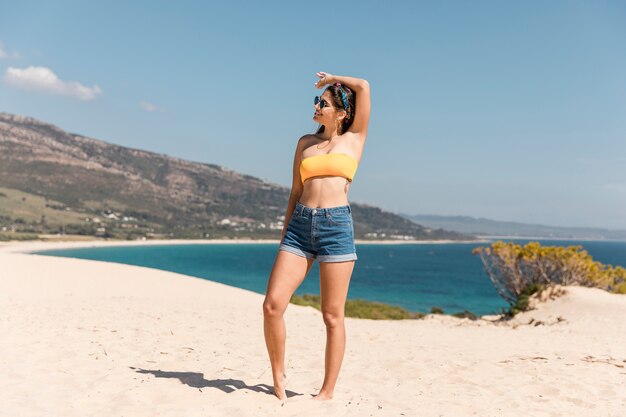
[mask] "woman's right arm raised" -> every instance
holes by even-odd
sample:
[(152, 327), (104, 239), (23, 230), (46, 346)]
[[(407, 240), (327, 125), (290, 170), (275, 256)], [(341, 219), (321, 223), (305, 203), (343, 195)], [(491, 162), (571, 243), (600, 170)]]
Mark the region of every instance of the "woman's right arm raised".
[(363, 143), (366, 140), (371, 108), (370, 93), (370, 86), (368, 80), (353, 77), (333, 75), (325, 72), (318, 72), (316, 75), (321, 79), (315, 84), (317, 88), (323, 88), (324, 85), (328, 85), (336, 83), (341, 83), (346, 85), (352, 89), (356, 94), (355, 113), (353, 117), (353, 121), (348, 131), (356, 134), (361, 137)]

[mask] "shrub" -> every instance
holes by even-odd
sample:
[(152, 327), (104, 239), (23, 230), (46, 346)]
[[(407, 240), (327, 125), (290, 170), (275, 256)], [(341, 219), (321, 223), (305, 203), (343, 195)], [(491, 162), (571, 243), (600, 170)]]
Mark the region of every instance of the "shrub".
[(594, 260), (581, 246), (559, 247), (542, 246), (537, 242), (530, 242), (523, 247), (515, 243), (498, 241), (494, 243), (489, 247), (478, 247), (473, 250), (473, 254), (479, 255), (488, 276), (497, 291), (510, 305), (512, 314), (527, 309), (529, 296), (553, 284), (595, 287), (617, 293), (626, 293), (626, 269), (609, 265), (604, 265)]
[[(421, 318), (424, 314), (411, 312), (401, 307), (389, 305), (382, 303), (366, 301), (358, 300), (347, 300), (345, 307), (345, 317), (372, 319), (378, 320), (385, 319), (390, 319), (395, 320)], [(315, 308), (321, 311), (321, 300), (319, 295), (306, 294), (301, 296), (293, 295), (290, 302), (297, 305), (310, 306)]]
[(509, 314), (514, 315), (520, 312), (528, 310), (529, 302), (529, 298), (534, 294), (543, 290), (545, 287), (544, 285), (536, 284), (529, 284), (524, 288), (514, 304), (510, 306)]
[(475, 314), (467, 310), (462, 311), (464, 312), (453, 313), (452, 316), (459, 318), (467, 318), (471, 320), (477, 320), (478, 318)]

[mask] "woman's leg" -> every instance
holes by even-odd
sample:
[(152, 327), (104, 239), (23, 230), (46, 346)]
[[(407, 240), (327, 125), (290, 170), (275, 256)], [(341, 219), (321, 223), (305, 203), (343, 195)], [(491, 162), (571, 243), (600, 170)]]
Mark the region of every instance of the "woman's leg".
[(264, 321), (264, 334), (272, 369), (274, 384), (275, 395), (282, 400), (286, 399), (284, 382), (285, 368), (284, 364), (286, 331), (283, 315), (294, 292), (302, 282), (313, 264), (313, 260), (302, 257), (286, 251), (279, 250), (270, 276), (263, 305)]
[(345, 262), (320, 262), (320, 282), (321, 304), (323, 319), (326, 326), (327, 336), (325, 358), (325, 375), (323, 385), (315, 399), (320, 400), (326, 400), (332, 398), (345, 350), (346, 338), (344, 322), (344, 313), (349, 284), (355, 261)]

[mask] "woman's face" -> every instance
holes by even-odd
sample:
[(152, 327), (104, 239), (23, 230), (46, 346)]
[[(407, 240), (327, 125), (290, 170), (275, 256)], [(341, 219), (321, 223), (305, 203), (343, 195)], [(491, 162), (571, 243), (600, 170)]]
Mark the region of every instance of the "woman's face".
[[(334, 125), (335, 121), (337, 117), (337, 109), (334, 108), (331, 101), (331, 96), (330, 92), (326, 91), (321, 95), (321, 101), (314, 105), (315, 112), (314, 113), (313, 120), (320, 124), (327, 125)], [(326, 102), (326, 104), (322, 109), (320, 106), (322, 100)]]

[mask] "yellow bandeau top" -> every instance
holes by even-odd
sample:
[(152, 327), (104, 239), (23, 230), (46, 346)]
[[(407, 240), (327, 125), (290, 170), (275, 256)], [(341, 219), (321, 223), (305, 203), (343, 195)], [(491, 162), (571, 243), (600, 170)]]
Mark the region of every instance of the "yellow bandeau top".
[(358, 166), (357, 160), (347, 154), (341, 153), (328, 153), (305, 158), (301, 161), (300, 170), (301, 180), (303, 184), (309, 178), (317, 176), (339, 176), (347, 178), (351, 183)]

